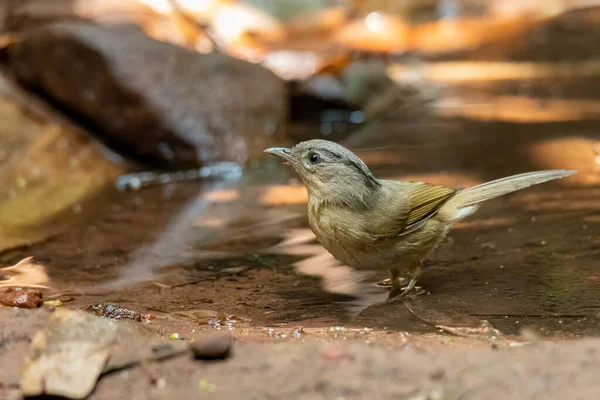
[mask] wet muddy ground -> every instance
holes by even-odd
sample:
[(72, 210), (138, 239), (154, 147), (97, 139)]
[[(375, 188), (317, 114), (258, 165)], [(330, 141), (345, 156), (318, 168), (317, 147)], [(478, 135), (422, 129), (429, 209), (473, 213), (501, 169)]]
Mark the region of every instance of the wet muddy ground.
[[(458, 225), (431, 259), (421, 285), (426, 294), (416, 297), (417, 307), (410, 310), (402, 304), (380, 305), (388, 292), (375, 284), (382, 276), (364, 276), (336, 263), (314, 240), (306, 221), (306, 194), (291, 172), (267, 159), (246, 171), (241, 178), (227, 181), (178, 183), (131, 192), (109, 190), (81, 204), (62, 232), (30, 248), (8, 254), (6, 264), (29, 255), (46, 267), (52, 292), (74, 300), (66, 306), (80, 309), (96, 303), (111, 302), (143, 311), (154, 311), (176, 321), (174, 313), (199, 309), (236, 315), (249, 320), (249, 326), (337, 326), (408, 331), (433, 330), (426, 322), (442, 318), (442, 325), (462, 324), (455, 314), (488, 320), (505, 333), (518, 333), (522, 326), (533, 324), (555, 336), (597, 334), (600, 306), (595, 295), (600, 283), (597, 261), (600, 250), (600, 185), (595, 148), (600, 142), (600, 135), (595, 132), (600, 126), (593, 118), (573, 121), (512, 121), (495, 102), (501, 94), (486, 90), (487, 102), (481, 102), (471, 88), (448, 89), (449, 96), (463, 104), (440, 107), (444, 116), (429, 116), (417, 123), (391, 119), (366, 126), (350, 134), (344, 141), (358, 152), (379, 177), (427, 181), (460, 188), (514, 173), (547, 168), (579, 169), (575, 177), (534, 187), (488, 203), (473, 217)], [(562, 110), (541, 100), (535, 106), (550, 118)], [(488, 108), (496, 113), (478, 121), (467, 114)]]
[[(267, 158), (251, 166), (240, 178), (225, 181), (178, 183), (121, 193), (110, 186), (63, 213), (43, 241), (5, 253), (1, 261), (7, 266), (32, 255), (47, 276), (45, 295), (60, 299), (66, 308), (80, 310), (105, 302), (156, 316), (148, 325), (166, 337), (174, 332), (186, 340), (214, 330), (227, 331), (242, 342), (232, 362), (208, 365), (200, 377), (189, 363), (172, 360), (158, 368), (173, 396), (190, 392), (177, 384), (178, 376), (193, 374), (193, 382), (207, 380), (222, 395), (218, 398), (233, 398), (254, 385), (251, 398), (326, 398), (344, 399), (369, 398), (369, 393), (381, 390), (381, 398), (478, 398), (505, 390), (519, 398), (552, 392), (558, 386), (539, 383), (539, 391), (509, 376), (520, 373), (535, 375), (539, 365), (559, 364), (543, 379), (576, 379), (584, 391), (588, 365), (597, 365), (597, 342), (581, 342), (564, 348), (545, 345), (496, 356), (490, 346), (518, 347), (526, 341), (571, 339), (600, 335), (600, 155), (600, 114), (582, 111), (581, 102), (598, 107), (600, 99), (589, 88), (598, 87), (599, 78), (569, 80), (513, 82), (446, 85), (439, 101), (417, 119), (390, 118), (358, 127), (343, 127), (342, 142), (357, 151), (378, 177), (418, 180), (463, 188), (514, 173), (553, 168), (579, 169), (577, 176), (538, 186), (486, 203), (476, 215), (458, 225), (431, 257), (420, 283), (423, 294), (390, 304), (381, 304), (388, 292), (376, 283), (387, 275), (361, 275), (337, 263), (316, 242), (306, 223), (306, 194), (291, 171)], [(102, 380), (93, 398), (113, 398), (115, 384), (129, 394), (152, 390), (144, 379), (132, 379), (144, 369), (134, 369), (130, 376), (123, 372)], [(326, 352), (346, 361), (332, 369), (344, 374), (345, 383), (330, 375)], [(347, 378), (371, 378), (375, 387), (350, 385)], [(320, 342), (350, 343), (342, 349), (323, 349)], [(318, 132), (320, 127), (300, 125), (293, 130)], [(489, 365), (489, 377), (479, 374), (481, 365)], [(421, 391), (442, 390), (442, 397)], [(488, 384), (498, 375), (502, 383)], [(481, 390), (477, 378), (488, 382)], [(521, 365), (517, 372), (506, 365)], [(452, 365), (461, 358), (460, 370)]]

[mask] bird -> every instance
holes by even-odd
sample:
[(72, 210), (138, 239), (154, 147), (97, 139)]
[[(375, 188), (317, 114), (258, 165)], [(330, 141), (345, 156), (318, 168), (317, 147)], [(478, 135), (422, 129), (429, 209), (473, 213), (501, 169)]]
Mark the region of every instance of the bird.
[[(423, 272), (423, 263), (427, 256), (447, 235), (450, 229), (459, 221), (474, 214), (485, 201), (538, 184), (572, 175), (579, 171), (573, 170), (544, 170), (513, 175), (464, 189), (453, 188), (421, 182), (377, 179), (363, 161), (351, 151), (336, 142), (319, 139), (302, 141), (291, 148), (273, 147), (263, 151), (277, 157), (296, 171), (308, 192), (308, 216), (309, 226), (319, 242), (335, 259), (348, 266), (360, 271), (388, 270), (391, 275), (391, 291), (388, 301), (402, 298), (412, 292)], [(408, 285), (402, 289), (403, 277), (409, 277)]]

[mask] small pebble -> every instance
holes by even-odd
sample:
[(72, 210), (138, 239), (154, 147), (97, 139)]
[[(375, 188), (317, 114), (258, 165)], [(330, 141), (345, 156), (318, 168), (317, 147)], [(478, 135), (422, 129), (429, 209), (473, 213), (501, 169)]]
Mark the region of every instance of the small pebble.
[(224, 359), (228, 357), (231, 353), (232, 339), (229, 335), (221, 334), (214, 334), (202, 338), (196, 341), (191, 344), (192, 349), (197, 359), (207, 360)]
[(439, 381), (445, 378), (446, 375), (444, 370), (440, 368), (441, 369), (438, 369), (432, 373), (430, 375), (430, 379), (435, 381)]
[(12, 287), (7, 289), (4, 293), (0, 294), (0, 304), (11, 307), (26, 308), (40, 308), (43, 304), (43, 294), (38, 290), (30, 288)]

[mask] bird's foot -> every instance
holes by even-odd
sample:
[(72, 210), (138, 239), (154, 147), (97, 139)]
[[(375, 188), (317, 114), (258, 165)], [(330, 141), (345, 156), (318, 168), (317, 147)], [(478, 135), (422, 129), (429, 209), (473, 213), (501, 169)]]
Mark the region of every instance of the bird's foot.
[[(390, 293), (386, 302), (390, 302), (398, 300), (403, 298), (416, 289), (416, 284), (418, 280), (420, 273), (416, 273), (411, 279), (408, 285), (404, 289), (394, 290)], [(418, 288), (416, 294), (419, 295)]]
[(427, 293), (424, 289), (420, 287), (416, 287), (412, 290), (407, 290), (408, 288), (406, 287), (401, 289), (394, 289), (389, 293), (388, 297), (385, 301), (385, 303), (390, 303), (398, 301), (405, 298), (409, 295), (412, 296), (418, 296)]
[[(392, 278), (386, 278), (376, 283), (376, 285), (381, 287), (392, 288), (393, 286), (393, 282)], [(399, 283), (404, 283), (408, 280), (405, 278), (400, 277), (396, 278)]]

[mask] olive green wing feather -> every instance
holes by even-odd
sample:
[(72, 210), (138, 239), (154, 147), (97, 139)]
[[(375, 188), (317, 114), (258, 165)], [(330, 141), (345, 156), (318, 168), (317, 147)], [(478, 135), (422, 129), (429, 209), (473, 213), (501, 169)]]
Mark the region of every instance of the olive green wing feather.
[[(456, 189), (422, 183), (411, 183), (408, 187), (409, 194), (408, 198), (409, 206), (406, 201), (390, 202), (387, 204), (388, 210), (385, 214), (395, 216), (376, 226), (372, 230), (372, 235), (380, 239), (400, 235), (405, 235), (418, 229), (426, 223), (428, 219), (434, 215), (457, 191)], [(394, 208), (398, 209), (394, 213)], [(405, 186), (403, 190), (408, 189)]]
[(446, 203), (457, 191), (456, 189), (426, 184), (416, 184), (411, 193), (411, 208), (406, 223), (405, 230), (414, 225), (422, 221), (427, 219), (436, 213), (442, 205)]

